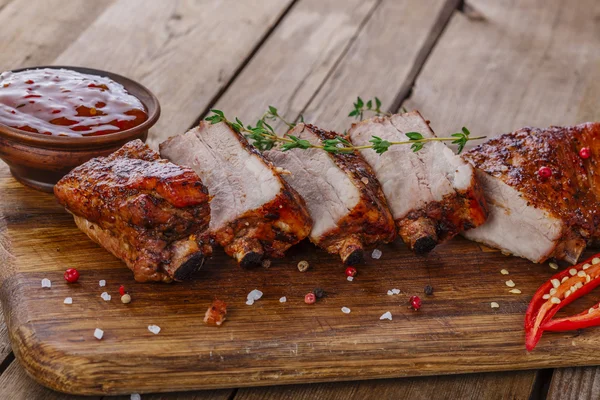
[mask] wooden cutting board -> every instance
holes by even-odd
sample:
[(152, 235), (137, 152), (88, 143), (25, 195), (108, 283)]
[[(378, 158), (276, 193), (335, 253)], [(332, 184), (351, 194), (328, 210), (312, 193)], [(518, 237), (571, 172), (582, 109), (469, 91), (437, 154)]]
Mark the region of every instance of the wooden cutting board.
[[(274, 261), (269, 269), (242, 270), (219, 250), (192, 282), (169, 284), (138, 284), (124, 265), (77, 230), (71, 216), (58, 206), (52, 196), (25, 188), (9, 176), (5, 166), (0, 168), (0, 230), (1, 298), (15, 355), (31, 375), (43, 385), (64, 392), (82, 394), (107, 394), (166, 391), (441, 374), (600, 364), (600, 329), (545, 335), (534, 352), (528, 354), (524, 347), (523, 316), (532, 294), (553, 272), (547, 265), (538, 265), (492, 251), (460, 237), (439, 247), (427, 257), (416, 257), (400, 242), (380, 247), (384, 255), (379, 260), (369, 259), (352, 282), (347, 281), (340, 261), (306, 242), (293, 248), (285, 259)], [(215, 296), (228, 303), (228, 319), (222, 327), (206, 326), (202, 317)], [(304, 295), (318, 286), (328, 295), (313, 305), (304, 305)], [(75, 267), (82, 273), (78, 284), (67, 284), (62, 277), (65, 268)], [(407, 298), (415, 293), (423, 298), (422, 310), (415, 312), (407, 308)], [(252, 306), (245, 305), (247, 293), (259, 288), (265, 295)], [(118, 287), (124, 284), (134, 300), (126, 305), (119, 302)], [(593, 299), (583, 299), (566, 308), (569, 313), (592, 305)], [(523, 294), (510, 294), (504, 282), (511, 278)], [(310, 261), (310, 270), (301, 274), (295, 266), (301, 260)], [(435, 288), (434, 296), (422, 295), (427, 283)], [(92, 334), (97, 327), (104, 331), (103, 340), (96, 340)], [(161, 332), (156, 335), (147, 330), (148, 325), (160, 325)], [(50, 289), (40, 287), (43, 277), (53, 281)], [(378, 319), (388, 310), (394, 315), (392, 321)], [(107, 303), (99, 296), (105, 291), (113, 296)], [(398, 295), (386, 295), (393, 287), (403, 291)], [(73, 297), (73, 305), (63, 305), (64, 297)], [(499, 309), (490, 308), (491, 301), (499, 302)], [(507, 277), (499, 272), (504, 268), (511, 272)], [(340, 308), (349, 307), (351, 312), (345, 315)], [(106, 287), (98, 287), (101, 279), (106, 280)]]

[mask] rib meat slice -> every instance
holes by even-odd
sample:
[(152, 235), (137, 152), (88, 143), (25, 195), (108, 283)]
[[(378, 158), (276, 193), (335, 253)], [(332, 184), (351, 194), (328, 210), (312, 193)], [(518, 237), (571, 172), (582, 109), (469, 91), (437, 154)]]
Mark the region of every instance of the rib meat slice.
[(201, 267), (205, 259), (212, 251), (207, 234), (210, 216), (209, 195), (198, 176), (189, 168), (181, 167), (162, 159), (139, 140), (128, 143), (107, 157), (95, 158), (74, 169), (55, 185), (54, 192), (59, 202), (74, 215), (77, 226), (91, 238), (127, 264), (138, 282), (184, 280)]
[[(395, 237), (395, 225), (379, 183), (370, 167), (358, 153), (344, 154), (332, 154), (320, 149), (311, 148), (307, 150), (297, 149), (282, 151), (277, 149), (266, 152), (266, 157), (276, 165), (289, 171), (290, 175), (284, 175), (285, 179), (305, 200), (314, 223), (310, 236), (312, 242), (333, 254), (338, 254), (346, 264), (353, 264), (363, 260), (363, 248), (382, 242), (391, 242)], [(299, 124), (287, 133), (320, 145), (324, 140), (337, 138), (337, 133), (324, 131), (312, 125)]]
[(196, 171), (208, 188), (212, 196), (210, 228), (219, 244), (244, 267), (259, 263), (265, 255), (273, 257), (282, 257), (288, 248), (308, 236), (312, 226), (312, 222), (303, 200), (279, 175), (255, 148), (251, 146), (243, 136), (233, 130), (225, 123), (212, 124), (202, 120), (199, 126), (183, 134), (169, 139), (160, 146), (161, 155), (178, 164), (186, 165)]
[[(600, 180), (598, 164), (600, 157), (600, 123), (588, 123), (571, 127), (551, 127), (547, 129), (525, 128), (490, 140), (465, 154), (464, 158), (474, 165), (478, 176), (483, 185), (486, 198), (490, 208), (490, 219), (483, 225), (464, 234), (468, 238), (500, 249), (505, 253), (523, 257), (535, 262), (543, 262), (549, 258), (568, 261), (574, 265), (588, 242), (597, 239), (600, 235)], [(549, 179), (542, 179), (537, 172), (541, 166), (549, 167), (553, 173)], [(589, 147), (593, 155), (588, 159), (581, 159), (578, 151), (583, 147)]]
[[(438, 243), (450, 239), (460, 232), (481, 225), (487, 217), (487, 210), (481, 189), (476, 179), (472, 166), (465, 162), (441, 142), (428, 142), (417, 152), (413, 152), (409, 146), (391, 146), (387, 152), (380, 155), (371, 149), (359, 150), (375, 172), (380, 183), (398, 227), (398, 233), (409, 247), (417, 253), (425, 253), (431, 251)], [(386, 117), (375, 117), (353, 125), (348, 133), (354, 146), (370, 145), (369, 141), (374, 135), (388, 141), (407, 141), (406, 133), (419, 132), (425, 137), (434, 137), (435, 135), (418, 111)]]

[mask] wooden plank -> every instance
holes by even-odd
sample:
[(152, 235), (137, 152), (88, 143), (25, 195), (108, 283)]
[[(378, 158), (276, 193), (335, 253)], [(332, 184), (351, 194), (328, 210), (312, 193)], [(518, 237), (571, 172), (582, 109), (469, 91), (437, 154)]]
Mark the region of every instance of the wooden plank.
[(215, 108), (226, 110), (228, 114), (235, 115), (244, 121), (255, 122), (270, 105), (277, 105), (291, 120), (296, 118), (325, 80), (340, 57), (346, 50), (379, 3), (374, 0), (338, 0), (334, 1), (304, 0), (298, 3), (283, 20), (273, 33), (216, 104)]
[(7, 7), (5, 6), (13, 0), (0, 0), (0, 10), (2, 10), (2, 8)]
[[(44, 387), (28, 376), (24, 369), (18, 362), (14, 361), (0, 377), (0, 399), (21, 400), (41, 399), (48, 400), (72, 400), (83, 399), (90, 400), (101, 399), (101, 397), (74, 396), (53, 391)], [(230, 399), (235, 389), (219, 390), (199, 391), (180, 393), (158, 394), (148, 394), (143, 396), (143, 400), (225, 400)], [(118, 397), (111, 397), (110, 400), (130, 400), (130, 395)]]
[(387, 107), (392, 106), (403, 93), (407, 93), (424, 60), (447, 21), (459, 2), (454, 0), (429, 2), (397, 1), (384, 1), (376, 10), (357, 38), (310, 103), (305, 106), (304, 115), (306, 120), (328, 129), (343, 131), (349, 127), (351, 120), (347, 117), (357, 96), (365, 98), (379, 97)]
[(469, 2), (477, 12), (477, 19), (457, 12), (433, 52), (416, 82), (414, 92), (405, 106), (421, 110), (439, 134), (449, 134), (466, 124), (474, 134), (493, 135), (509, 132), (524, 126), (570, 125), (600, 119), (600, 54), (597, 50), (600, 45), (600, 2), (593, 0), (581, 0), (575, 7), (561, 0), (474, 0)]
[(19, 400), (44, 399), (45, 400), (75, 400), (79, 399), (99, 400), (101, 397), (95, 397), (73, 396), (53, 391), (40, 385), (28, 376), (25, 371), (15, 360), (0, 376), (0, 398), (4, 399)]
[(238, 390), (234, 400), (279, 400), (322, 399), (341, 400), (400, 399), (427, 400), (431, 399), (448, 400), (460, 399), (497, 400), (529, 399), (535, 384), (535, 374), (527, 371), (519, 372), (505, 372), (489, 374), (481, 374), (395, 379), (306, 385), (278, 386), (263, 388), (245, 388)]
[(31, 1), (23, 0), (5, 1), (4, 8), (0, 0), (0, 53), (0, 71), (29, 66), (48, 64), (74, 40), (111, 4), (112, 0), (87, 1), (83, 0), (53, 0), (37, 2), (34, 6)]
[(585, 367), (581, 368), (567, 368), (555, 369), (552, 378), (547, 398), (549, 400), (575, 400), (596, 399), (600, 398), (600, 367)]
[(288, 8), (293, 0), (267, 0), (259, 2), (200, 1), (173, 2), (138, 0), (120, 0), (115, 3), (82, 34), (54, 63), (58, 65), (80, 65), (112, 71), (140, 81), (156, 94), (161, 104), (162, 112), (160, 120), (151, 132), (150, 144), (155, 144), (186, 129), (208, 105), (233, 76), (238, 68), (253, 51), (272, 26)]

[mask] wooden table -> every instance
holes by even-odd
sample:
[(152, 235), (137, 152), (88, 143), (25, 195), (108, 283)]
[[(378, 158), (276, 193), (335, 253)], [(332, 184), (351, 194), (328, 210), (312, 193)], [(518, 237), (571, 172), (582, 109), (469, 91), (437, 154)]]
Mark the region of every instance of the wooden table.
[[(151, 144), (191, 127), (214, 106), (250, 122), (270, 103), (278, 106), (290, 120), (303, 113), (305, 119), (330, 129), (344, 130), (350, 121), (346, 118), (351, 103), (358, 95), (369, 98), (377, 95), (391, 112), (403, 107), (420, 109), (438, 133), (446, 136), (466, 124), (474, 133), (489, 135), (504, 133), (526, 125), (572, 124), (600, 119), (600, 3), (596, 0), (470, 0), (220, 0), (177, 1), (119, 0), (54, 0), (48, 1), (0, 0), (0, 70), (45, 64), (78, 65), (110, 70), (141, 81), (159, 96), (164, 113), (152, 133)], [(156, 399), (405, 398), (594, 399), (600, 397), (600, 368), (579, 368), (340, 383), (225, 390), (143, 396)], [(73, 398), (43, 388), (29, 378), (12, 355), (4, 323), (0, 314), (0, 399), (60, 399)]]

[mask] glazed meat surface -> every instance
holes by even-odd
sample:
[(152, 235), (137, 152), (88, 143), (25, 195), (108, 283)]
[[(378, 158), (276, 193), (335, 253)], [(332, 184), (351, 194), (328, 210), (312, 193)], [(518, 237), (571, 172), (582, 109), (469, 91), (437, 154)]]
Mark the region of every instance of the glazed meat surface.
[(59, 202), (75, 216), (75, 222), (82, 231), (117, 257), (124, 261), (133, 272), (137, 282), (184, 280), (203, 265), (204, 260), (211, 252), (207, 231), (210, 219), (209, 194), (194, 170), (176, 165), (163, 159), (139, 140), (134, 140), (109, 156), (95, 158), (76, 168), (63, 178), (55, 185), (54, 192)]
[(203, 120), (199, 126), (183, 134), (169, 139), (160, 146), (161, 155), (178, 164), (191, 167), (207, 186), (212, 197), (210, 229), (219, 244), (223, 246), (227, 254), (233, 257), (243, 266), (250, 266), (258, 263), (265, 257), (282, 257), (288, 248), (308, 236), (313, 224), (303, 200), (279, 175), (255, 148), (251, 146), (243, 136), (233, 130), (225, 123), (212, 124)]
[[(475, 177), (473, 167), (463, 160), (441, 142), (428, 142), (417, 152), (413, 152), (409, 146), (391, 146), (387, 152), (380, 155), (371, 149), (359, 150), (363, 156), (373, 169), (386, 197), (397, 225), (399, 234), (408, 247), (418, 253), (428, 253), (439, 243), (452, 238), (462, 231), (481, 225), (487, 219), (487, 210), (482, 191)], [(407, 132), (419, 132), (425, 137), (436, 137), (418, 111), (394, 115), (390, 117), (375, 117), (353, 125), (347, 133), (355, 146), (370, 145), (369, 141), (374, 135), (388, 141), (407, 141)]]
[[(600, 123), (588, 123), (571, 127), (551, 127), (547, 129), (526, 128), (492, 139), (465, 154), (464, 158), (474, 165), (481, 180), (490, 209), (490, 220), (480, 227), (465, 233), (467, 238), (501, 249), (505, 253), (523, 257), (535, 262), (542, 262), (550, 258), (567, 261), (575, 264), (588, 242), (597, 240), (600, 235), (600, 179), (598, 165), (600, 157)], [(538, 171), (541, 167), (548, 167), (552, 172), (551, 178), (541, 178)], [(587, 146), (591, 151), (591, 157), (587, 159), (580, 157), (579, 150)]]
[[(345, 263), (354, 264), (363, 260), (364, 247), (374, 245), (380, 242), (391, 242), (395, 237), (395, 225), (379, 183), (370, 167), (358, 153), (344, 154), (333, 154), (320, 149), (312, 148), (307, 150), (295, 149), (284, 151), (276, 149), (266, 152), (266, 157), (276, 165), (291, 172), (283, 177), (304, 199), (314, 223), (310, 236), (312, 242), (333, 254), (338, 254)], [(317, 145), (322, 144), (321, 140), (334, 139), (338, 134), (325, 131), (311, 125), (299, 124), (288, 133)]]

